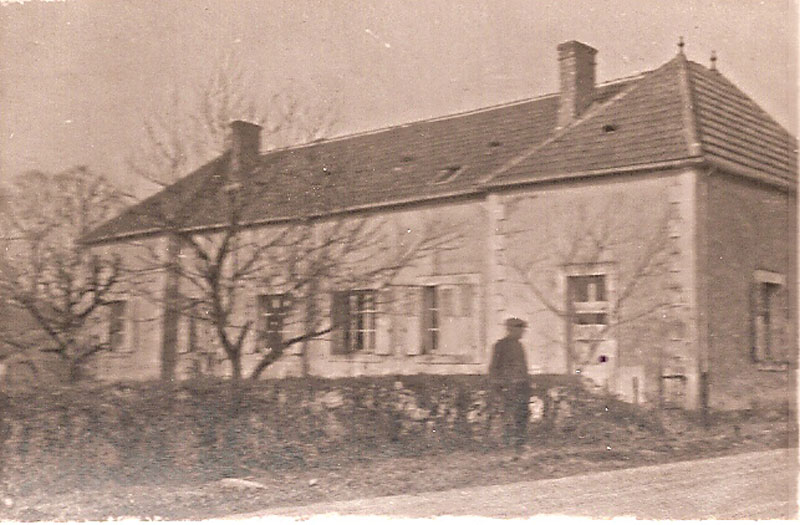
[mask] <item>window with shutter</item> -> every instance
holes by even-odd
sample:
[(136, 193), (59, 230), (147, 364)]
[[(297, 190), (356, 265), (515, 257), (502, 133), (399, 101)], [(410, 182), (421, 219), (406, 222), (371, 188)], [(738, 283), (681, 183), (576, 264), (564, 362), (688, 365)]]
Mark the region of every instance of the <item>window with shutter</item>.
[(331, 306), (332, 340), (332, 353), (337, 354), (346, 354), (350, 352), (349, 337), (348, 339), (350, 319), (349, 310), (349, 296), (347, 292), (336, 292), (332, 295)]
[(575, 364), (586, 365), (597, 362), (606, 362), (604, 355), (596, 356), (597, 351), (608, 336), (610, 306), (607, 275), (602, 272), (604, 268), (594, 265), (588, 267), (571, 269), (575, 273), (567, 274), (567, 303), (569, 314), (567, 321), (567, 325), (569, 352), (575, 360)]
[(440, 340), (440, 303), (438, 290), (436, 286), (425, 286), (422, 290), (423, 303), (422, 310), (422, 349), (424, 353), (429, 353), (434, 352), (439, 348)]
[(126, 350), (126, 301), (114, 301), (109, 303), (109, 319), (108, 324), (109, 330), (108, 335), (109, 349), (113, 352), (120, 352)]
[(333, 324), (332, 345), (332, 353), (337, 354), (350, 354), (356, 352), (374, 352), (376, 345), (376, 319), (377, 311), (376, 292), (372, 290), (356, 290), (352, 291), (334, 293), (332, 298), (331, 319)]
[(473, 285), (469, 284), (462, 284), (459, 286), (460, 290), (460, 315), (463, 317), (469, 317), (472, 315), (473, 307)]
[(286, 320), (290, 307), (290, 298), (288, 294), (267, 294), (258, 296), (258, 343), (256, 346), (256, 352), (264, 351), (268, 352), (281, 346), (285, 338)]
[(757, 271), (755, 281), (751, 284), (750, 297), (751, 357), (753, 361), (765, 366), (786, 365), (785, 349), (785, 331), (787, 323), (787, 307), (788, 301), (785, 289), (785, 279), (782, 275), (764, 271)]

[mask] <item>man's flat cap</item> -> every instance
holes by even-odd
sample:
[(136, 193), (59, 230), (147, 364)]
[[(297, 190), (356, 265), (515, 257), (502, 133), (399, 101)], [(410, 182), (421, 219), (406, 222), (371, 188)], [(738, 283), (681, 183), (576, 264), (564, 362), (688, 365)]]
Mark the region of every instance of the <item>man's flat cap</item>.
[(510, 318), (508, 318), (505, 322), (506, 326), (511, 327), (518, 327), (523, 328), (527, 327), (527, 323), (524, 320), (514, 317)]

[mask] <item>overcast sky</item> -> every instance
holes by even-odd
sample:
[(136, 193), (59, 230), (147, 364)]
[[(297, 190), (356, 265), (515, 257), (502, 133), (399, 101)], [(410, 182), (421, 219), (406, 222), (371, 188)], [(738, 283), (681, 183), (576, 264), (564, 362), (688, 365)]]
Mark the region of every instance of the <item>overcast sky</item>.
[(370, 129), (549, 93), (557, 90), (556, 44), (575, 38), (598, 49), (598, 81), (605, 81), (654, 68), (674, 57), (679, 35), (684, 36), (688, 58), (708, 66), (711, 50), (717, 50), (719, 69), (796, 136), (797, 132), (797, 14), (794, 0), (675, 0), (670, 2), (650, 0), (500, 0), (338, 1), (310, 0), (222, 1), (68, 0), (64, 2), (33, 1), (0, 5), (0, 175), (3, 179), (29, 169), (60, 170), (81, 163), (130, 183), (123, 160), (141, 140), (143, 118), (156, 113), (169, 116), (171, 89), (188, 92), (226, 55), (237, 54), (253, 77), (253, 89), (268, 94), (291, 87), (295, 94), (316, 104), (336, 106), (339, 133)]

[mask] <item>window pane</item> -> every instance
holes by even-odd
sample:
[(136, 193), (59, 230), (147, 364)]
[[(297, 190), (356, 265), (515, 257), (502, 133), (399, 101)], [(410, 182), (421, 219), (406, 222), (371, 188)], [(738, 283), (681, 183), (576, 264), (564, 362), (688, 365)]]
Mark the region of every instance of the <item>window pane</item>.
[(109, 304), (109, 342), (110, 350), (115, 351), (121, 350), (124, 344), (125, 332), (125, 301), (115, 301)]
[(607, 324), (607, 315), (604, 313), (581, 313), (577, 315), (577, 324), (584, 325), (603, 325)]
[(288, 298), (287, 294), (266, 294), (258, 297), (258, 305), (259, 309), (258, 316), (259, 344), (259, 350), (270, 349), (276, 349), (282, 344), (284, 337), (285, 318), (288, 311)]
[(583, 276), (573, 276), (569, 277), (573, 295), (573, 300), (579, 302), (587, 302), (606, 301), (605, 275), (585, 275)]

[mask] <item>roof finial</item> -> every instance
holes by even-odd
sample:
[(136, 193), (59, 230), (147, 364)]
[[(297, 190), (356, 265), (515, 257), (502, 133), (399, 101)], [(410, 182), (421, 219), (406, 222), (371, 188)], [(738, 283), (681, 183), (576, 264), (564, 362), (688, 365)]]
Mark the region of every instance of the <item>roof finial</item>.
[(716, 64), (717, 58), (716, 51), (712, 50), (711, 53), (710, 62), (711, 64), (710, 69), (712, 70), (716, 70)]
[(683, 49), (685, 45), (683, 36), (679, 36), (678, 49), (679, 47), (679, 54), (683, 54)]

